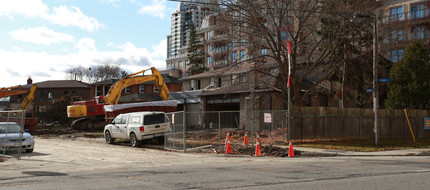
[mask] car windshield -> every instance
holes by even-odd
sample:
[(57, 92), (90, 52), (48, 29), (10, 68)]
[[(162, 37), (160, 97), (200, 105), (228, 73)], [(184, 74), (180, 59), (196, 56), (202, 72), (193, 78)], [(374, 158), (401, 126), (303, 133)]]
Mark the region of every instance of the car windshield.
[(19, 133), (21, 128), (18, 124), (0, 124), (0, 134), (11, 133)]

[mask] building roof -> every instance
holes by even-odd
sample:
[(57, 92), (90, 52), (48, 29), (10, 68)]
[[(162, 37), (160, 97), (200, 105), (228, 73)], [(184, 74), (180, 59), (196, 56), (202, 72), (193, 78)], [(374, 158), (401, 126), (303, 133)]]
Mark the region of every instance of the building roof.
[(109, 85), (113, 84), (120, 79), (106, 79), (108, 80), (101, 81), (94, 83), (90, 84), (93, 85)]
[(216, 77), (223, 76), (237, 74), (245, 73), (251, 70), (253, 66), (253, 64), (251, 63), (240, 63), (242, 64), (238, 64), (230, 65), (230, 66), (215, 70), (198, 74), (190, 76), (184, 77), (178, 80), (184, 81), (182, 80), (185, 80), (197, 79), (204, 78)]
[[(161, 74), (166, 84), (181, 84), (182, 82), (178, 80), (178, 78), (165, 74)], [(154, 84), (154, 82), (152, 81), (149, 81), (145, 82), (140, 84)]]
[[(178, 78), (165, 74), (161, 74), (166, 84), (181, 84), (181, 81), (178, 80)], [(90, 85), (111, 85), (118, 81), (120, 79), (109, 79), (107, 80), (101, 81), (99, 82), (93, 83)], [(148, 82), (140, 83), (141, 84), (154, 84), (154, 82), (152, 81), (146, 81)]]
[(89, 88), (89, 84), (80, 81), (72, 80), (50, 80), (42, 82), (41, 82), (25, 85), (23, 86), (26, 86), (37, 85), (38, 89), (43, 88)]
[(170, 93), (169, 98), (177, 100), (178, 103), (181, 104), (185, 102), (188, 103), (196, 103), (200, 102), (200, 96), (201, 96), (203, 91), (201, 90), (195, 90), (197, 91), (192, 91), (174, 92)]

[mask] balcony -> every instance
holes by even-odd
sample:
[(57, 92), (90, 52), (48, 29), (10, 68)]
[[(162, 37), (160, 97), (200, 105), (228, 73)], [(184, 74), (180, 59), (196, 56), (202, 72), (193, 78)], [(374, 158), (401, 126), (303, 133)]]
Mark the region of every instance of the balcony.
[(391, 23), (408, 21), (421, 22), (429, 22), (428, 18), (430, 18), (430, 9), (428, 8), (424, 9), (416, 10), (409, 12), (405, 12), (397, 14), (391, 15), (387, 17), (382, 20), (383, 24), (387, 24)]

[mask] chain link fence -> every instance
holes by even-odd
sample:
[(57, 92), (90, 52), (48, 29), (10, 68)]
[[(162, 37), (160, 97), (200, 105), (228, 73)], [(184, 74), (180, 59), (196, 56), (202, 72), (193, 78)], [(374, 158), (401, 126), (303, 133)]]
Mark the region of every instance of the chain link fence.
[(25, 112), (20, 110), (18, 111), (0, 111), (0, 154), (5, 155), (9, 155), (15, 157), (20, 158), (23, 150), (23, 139), (25, 119)]
[[(242, 144), (246, 131), (248, 136), (250, 145), (253, 145), (256, 141), (256, 137), (259, 137), (261, 142), (265, 144), (287, 144), (287, 110), (256, 110), (254, 111), (217, 111), (195, 112), (182, 112), (168, 113), (172, 123), (172, 131), (166, 135), (165, 142), (165, 148), (178, 151), (185, 151), (197, 149), (204, 149), (213, 150), (217, 152), (223, 151), (227, 132), (230, 132), (231, 143), (238, 145)], [(346, 115), (326, 115), (315, 113), (309, 113), (305, 114), (291, 114), (291, 140), (322, 139), (343, 139), (347, 138), (364, 139), (374, 137), (374, 131), (373, 116), (364, 114)], [(405, 115), (395, 115), (391, 114), (387, 116), (379, 116), (378, 123), (378, 130), (381, 138), (406, 138), (411, 136)], [(423, 119), (425, 114), (418, 114), (418, 116), (409, 116), (413, 132), (417, 138), (424, 138), (430, 136), (430, 130), (425, 130), (423, 126)]]

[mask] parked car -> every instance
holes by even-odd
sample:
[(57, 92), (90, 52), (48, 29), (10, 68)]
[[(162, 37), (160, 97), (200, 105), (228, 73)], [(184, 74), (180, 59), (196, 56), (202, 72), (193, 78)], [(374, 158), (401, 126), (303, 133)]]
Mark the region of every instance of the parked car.
[(105, 126), (104, 130), (104, 134), (106, 143), (111, 144), (115, 143), (115, 139), (130, 139), (130, 145), (134, 147), (140, 146), (143, 140), (158, 138), (159, 142), (164, 142), (164, 134), (171, 130), (170, 120), (169, 119), (164, 112), (130, 112), (132, 113), (121, 114), (116, 117), (111, 123)]
[(23, 130), (22, 139), (20, 139), (20, 133), (22, 129), (21, 126), (14, 122), (0, 122), (0, 151), (7, 150), (18, 150), (21, 142), (19, 141), (22, 141), (22, 150), (24, 150), (27, 152), (33, 152), (35, 143), (34, 138), (28, 132), (24, 131)]

